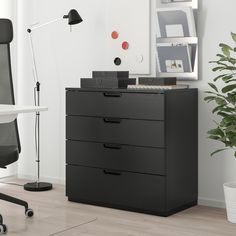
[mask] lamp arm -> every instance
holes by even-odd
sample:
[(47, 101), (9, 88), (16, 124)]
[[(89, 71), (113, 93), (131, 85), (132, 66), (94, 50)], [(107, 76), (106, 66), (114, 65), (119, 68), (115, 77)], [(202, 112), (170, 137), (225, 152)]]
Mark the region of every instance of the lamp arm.
[(34, 47), (33, 43), (32, 34), (33, 31), (43, 27), (59, 21), (63, 19), (65, 17), (62, 17), (55, 19), (39, 25), (37, 25), (33, 27), (27, 29), (27, 31), (29, 34), (29, 39), (31, 54), (33, 65), (33, 74), (35, 82), (38, 83), (39, 81), (39, 79), (37, 69), (35, 55)]
[(33, 27), (27, 29), (27, 30), (30, 34), (32, 30), (33, 31), (40, 28), (48, 25), (59, 21), (63, 19), (63, 17), (61, 17), (56, 19), (55, 19), (42, 24), (33, 26)]
[(34, 80), (36, 83), (39, 82), (37, 69), (36, 65), (35, 54), (34, 50), (33, 41), (31, 33), (29, 33), (29, 39), (31, 54), (33, 65), (33, 72)]

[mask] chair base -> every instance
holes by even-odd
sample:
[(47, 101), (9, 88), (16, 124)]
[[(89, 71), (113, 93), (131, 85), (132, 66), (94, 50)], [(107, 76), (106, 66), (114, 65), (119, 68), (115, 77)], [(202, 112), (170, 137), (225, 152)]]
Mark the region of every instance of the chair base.
[(50, 190), (54, 187), (53, 186), (51, 183), (41, 182), (34, 182), (32, 183), (28, 183), (24, 185), (24, 189), (27, 191), (31, 191), (35, 192), (46, 191)]
[(11, 196), (4, 194), (0, 193), (0, 200), (6, 201), (14, 204), (20, 205), (24, 207), (25, 207), (25, 212), (28, 208), (28, 204), (27, 202), (17, 198), (15, 198)]
[[(6, 201), (11, 203), (23, 206), (25, 209), (25, 213), (26, 217), (33, 217), (34, 213), (32, 209), (28, 208), (28, 204), (27, 202), (17, 198), (15, 198), (11, 196), (4, 194), (0, 193), (0, 200)], [(3, 218), (1, 214), (0, 215), (0, 235), (8, 233), (7, 232), (7, 227), (4, 223), (3, 225)]]

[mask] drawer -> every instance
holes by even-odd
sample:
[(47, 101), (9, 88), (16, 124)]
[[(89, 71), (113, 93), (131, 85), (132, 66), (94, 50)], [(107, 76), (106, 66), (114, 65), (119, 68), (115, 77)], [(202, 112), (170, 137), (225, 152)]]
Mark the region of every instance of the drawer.
[(86, 117), (74, 116), (66, 116), (66, 138), (72, 140), (86, 141), (108, 143), (114, 143), (132, 145), (140, 146), (157, 147), (164, 147), (164, 122), (162, 121), (131, 120), (127, 119), (105, 118)]
[(165, 153), (164, 149), (143, 147), (130, 146), (113, 144), (105, 143), (97, 143), (74, 141), (66, 141), (66, 163), (73, 165), (79, 165), (91, 167), (110, 169), (116, 170), (120, 170), (132, 172), (152, 174), (165, 175)]
[(74, 201), (91, 203), (96, 204), (106, 204), (111, 205), (114, 207), (118, 206), (146, 210), (155, 212), (156, 211), (165, 211), (165, 177), (160, 176), (140, 174), (127, 172), (116, 172), (108, 170), (93, 168), (67, 165), (66, 170), (66, 193), (69, 199)]
[(69, 115), (102, 116), (100, 117), (117, 117), (128, 118), (141, 119), (160, 120), (164, 120), (164, 94), (156, 94), (134, 93), (124, 93), (108, 91), (106, 92), (97, 92), (67, 91), (66, 96), (66, 114)]

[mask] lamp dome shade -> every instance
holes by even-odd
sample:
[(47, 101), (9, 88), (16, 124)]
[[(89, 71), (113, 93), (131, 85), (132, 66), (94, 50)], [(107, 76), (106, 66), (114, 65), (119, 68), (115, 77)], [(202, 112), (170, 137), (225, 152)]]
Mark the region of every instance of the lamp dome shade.
[(71, 9), (68, 14), (69, 15), (66, 15), (62, 18), (68, 18), (68, 24), (71, 25), (78, 24), (82, 22), (83, 20), (77, 11), (78, 10), (72, 9)]

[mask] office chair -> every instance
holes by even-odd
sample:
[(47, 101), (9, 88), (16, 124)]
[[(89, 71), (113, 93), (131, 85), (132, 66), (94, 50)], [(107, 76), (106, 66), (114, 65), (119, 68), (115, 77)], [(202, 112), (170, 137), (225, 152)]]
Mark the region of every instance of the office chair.
[[(0, 19), (0, 104), (15, 104), (14, 95), (12, 76), (11, 70), (10, 47), (10, 43), (13, 39), (13, 29), (12, 22), (7, 19)], [(6, 166), (12, 164), (18, 160), (21, 148), (18, 131), (17, 121), (12, 122), (4, 124), (0, 124), (0, 168), (6, 168)], [(33, 210), (28, 207), (28, 203), (22, 200), (0, 193), (0, 199), (8, 202), (23, 206), (25, 207), (25, 215), (28, 217), (33, 217)], [(3, 234), (7, 232), (7, 228), (5, 224), (3, 224), (3, 219), (0, 214), (0, 234)]]

